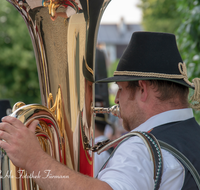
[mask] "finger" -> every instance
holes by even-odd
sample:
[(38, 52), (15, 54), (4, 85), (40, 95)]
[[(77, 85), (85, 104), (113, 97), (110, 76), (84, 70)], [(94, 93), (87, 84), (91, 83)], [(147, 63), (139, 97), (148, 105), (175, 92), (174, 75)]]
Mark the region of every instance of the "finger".
[(16, 128), (12, 125), (6, 122), (2, 122), (1, 124), (0, 122), (0, 131), (2, 131), (6, 132), (10, 134), (15, 134), (16, 130)]
[[(0, 139), (3, 139), (5, 141), (9, 144), (9, 140), (11, 139), (11, 135), (8, 133), (4, 131), (0, 131)], [(1, 140), (1, 141), (2, 141), (3, 140)]]
[(26, 126), (18, 119), (14, 117), (8, 116), (7, 116), (2, 118), (2, 122), (6, 122), (12, 125), (17, 128), (21, 128)]
[(50, 18), (52, 19), (50, 20), (55, 21), (55, 16)]
[(33, 120), (29, 126), (28, 128), (33, 132), (35, 133), (36, 126), (40, 123), (39, 122), (38, 120)]
[(7, 149), (9, 145), (6, 141), (0, 140), (0, 147), (6, 151), (6, 149)]

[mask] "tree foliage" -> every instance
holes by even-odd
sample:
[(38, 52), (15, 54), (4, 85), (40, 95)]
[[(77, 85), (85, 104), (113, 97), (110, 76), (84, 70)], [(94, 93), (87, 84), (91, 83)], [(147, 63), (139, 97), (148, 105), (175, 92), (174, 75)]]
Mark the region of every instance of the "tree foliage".
[(179, 25), (181, 20), (180, 15), (181, 14), (177, 11), (176, 2), (177, 1), (171, 0), (141, 0), (141, 2), (138, 6), (142, 9), (143, 15), (142, 25), (145, 30), (150, 31), (163, 32), (174, 33)]
[[(197, 77), (200, 78), (200, 0), (192, 1), (194, 0), (177, 0), (177, 6), (178, 10), (181, 15), (182, 21), (177, 31), (177, 36), (179, 49), (182, 57), (187, 66), (188, 70), (188, 76), (190, 81), (192, 81), (192, 79)], [(200, 123), (200, 112), (195, 111), (195, 116), (198, 120)]]
[(181, 13), (182, 21), (178, 29), (177, 34), (179, 48), (181, 52), (182, 57), (184, 61), (188, 66), (189, 67), (188, 74), (190, 78), (191, 79), (196, 77), (200, 77), (200, 67), (199, 63), (200, 59), (200, 1), (179, 0), (177, 1), (178, 11)]
[(26, 103), (40, 103), (40, 97), (38, 77), (37, 71), (31, 39), (29, 35), (27, 27), (22, 17), (18, 11), (9, 3), (6, 0), (2, 0), (0, 4), (0, 99), (9, 99), (13, 105), (16, 101), (22, 101)]

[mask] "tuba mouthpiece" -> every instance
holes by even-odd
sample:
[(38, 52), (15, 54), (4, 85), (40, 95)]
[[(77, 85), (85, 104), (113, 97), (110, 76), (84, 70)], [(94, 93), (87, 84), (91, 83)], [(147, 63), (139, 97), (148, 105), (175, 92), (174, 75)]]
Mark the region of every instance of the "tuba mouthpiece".
[(120, 117), (120, 110), (119, 105), (115, 105), (109, 108), (99, 107), (92, 107), (92, 110), (94, 114), (99, 113), (111, 113), (113, 115), (117, 117)]

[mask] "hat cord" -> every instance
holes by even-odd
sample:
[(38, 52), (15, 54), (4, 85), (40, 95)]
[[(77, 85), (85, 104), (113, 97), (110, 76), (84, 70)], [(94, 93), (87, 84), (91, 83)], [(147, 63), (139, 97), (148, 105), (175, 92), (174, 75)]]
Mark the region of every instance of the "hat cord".
[(155, 73), (153, 72), (145, 72), (129, 71), (115, 71), (114, 74), (114, 76), (119, 75), (135, 76), (151, 77), (163, 78), (178, 79), (182, 79), (186, 76), (181, 75), (173, 74)]
[(116, 71), (114, 72), (114, 76), (118, 75), (135, 76), (152, 77), (162, 78), (175, 79), (182, 79), (188, 84), (192, 87), (194, 87), (194, 93), (190, 99), (191, 103), (190, 104), (191, 108), (198, 110), (200, 110), (200, 78), (194, 78), (192, 81), (192, 83), (188, 80), (186, 64), (181, 62), (178, 64), (179, 72), (180, 70), (180, 75), (174, 74), (155, 73), (153, 72), (145, 72), (127, 71)]
[(192, 83), (188, 80), (187, 71), (186, 64), (185, 63), (181, 63), (181, 61), (178, 65), (179, 70), (182, 75), (185, 82), (191, 86), (194, 87), (194, 83)]
[(194, 93), (190, 99), (191, 102), (190, 105), (193, 109), (200, 110), (200, 79), (198, 78), (194, 78), (192, 81), (195, 87)]
[(187, 75), (187, 71), (186, 64), (184, 63), (179, 63), (179, 69), (181, 73), (184, 77), (185, 78), (183, 78), (185, 82), (189, 84), (191, 86), (195, 87), (194, 93), (191, 97), (190, 99), (191, 103), (190, 104), (191, 108), (198, 110), (200, 110), (200, 80), (199, 78), (195, 78), (192, 80), (192, 84), (188, 79)]

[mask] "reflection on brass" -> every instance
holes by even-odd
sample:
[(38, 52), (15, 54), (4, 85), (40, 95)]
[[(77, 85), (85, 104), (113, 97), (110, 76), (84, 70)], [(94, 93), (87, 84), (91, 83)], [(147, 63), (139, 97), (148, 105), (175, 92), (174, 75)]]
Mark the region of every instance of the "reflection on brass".
[[(60, 135), (63, 140), (61, 141), (64, 142), (62, 146), (62, 155), (66, 155), (65, 158), (61, 159), (63, 160), (62, 163), (65, 164), (67, 163), (68, 167), (72, 169), (74, 168), (73, 166), (73, 162), (71, 156), (70, 150), (68, 137), (67, 138), (67, 133), (65, 129), (64, 117), (63, 106), (61, 90), (61, 87), (59, 86), (55, 101), (54, 103), (53, 99), (53, 95), (51, 93), (49, 94), (48, 105), (49, 110), (53, 113), (56, 118), (59, 128)], [(51, 103), (54, 106), (50, 107)]]
[(73, 0), (47, 0), (49, 1), (44, 1), (43, 5), (44, 7), (48, 7), (49, 11), (49, 13), (53, 18), (55, 15), (55, 13), (58, 8), (58, 7), (63, 6), (69, 5), (67, 4), (70, 3), (70, 6), (73, 7), (76, 12), (78, 12), (79, 9), (75, 1)]
[(88, 71), (93, 75), (94, 75), (94, 74), (93, 70), (89, 67), (86, 61), (85, 60), (85, 65)]
[(100, 149), (112, 141), (108, 140), (110, 139), (100, 142), (96, 143), (98, 144), (94, 144), (96, 145), (92, 147), (92, 151), (95, 152), (99, 151)]
[(47, 2), (45, 2), (43, 3), (44, 7), (48, 7), (49, 11), (49, 13), (53, 18), (55, 16), (55, 12), (57, 8), (61, 5), (59, 2), (60, 1), (55, 1), (51, 0)]
[[(39, 124), (36, 129), (35, 133), (39, 141), (41, 146), (45, 152), (47, 152), (50, 156), (54, 157), (57, 161), (62, 162), (62, 147), (63, 141), (60, 135), (59, 130), (56, 119), (49, 109), (41, 105), (33, 104), (32, 105), (28, 105), (22, 106), (11, 114), (12, 117), (16, 117), (17, 118), (28, 127), (30, 123), (34, 120), (39, 120)], [(12, 164), (11, 160), (9, 160), (5, 152), (4, 151), (1, 160), (1, 162), (8, 159), (8, 163), (5, 162), (5, 161), (1, 164), (6, 165), (1, 169), (3, 170), (3, 168), (7, 168), (6, 172), (10, 172), (12, 177), (8, 178), (3, 178), (2, 177), (1, 182), (3, 185), (3, 189), (7, 189), (9, 187), (5, 184), (8, 183), (5, 181), (10, 180), (10, 189), (15, 190), (25, 189), (25, 190), (30, 188), (30, 183), (34, 184), (34, 183), (33, 179), (30, 179), (25, 176), (29, 176), (28, 175), (27, 172), (20, 168), (16, 167)], [(3, 176), (5, 176), (5, 172), (4, 171), (2, 172)], [(37, 184), (34, 185), (38, 188)], [(6, 167), (7, 164), (10, 167)], [(20, 176), (24, 176), (25, 177), (18, 177)]]
[[(94, 136), (94, 120), (91, 106), (94, 100), (94, 94), (93, 83), (95, 78), (94, 65), (96, 46), (96, 40), (100, 21), (103, 13), (110, 0), (53, 0), (45, 1), (43, 7), (42, 0), (24, 0), (21, 5), (17, 0), (8, 0), (20, 13), (24, 19), (29, 31), (34, 49), (36, 60), (40, 85), (41, 99), (42, 105), (37, 104), (25, 105), (22, 103), (17, 103), (13, 110), (12, 116), (17, 118), (21, 121), (28, 127), (31, 122), (36, 119), (40, 121), (36, 129), (35, 133), (41, 146), (49, 155), (70, 168), (89, 176), (93, 176), (93, 155), (91, 149), (86, 149), (85, 144), (86, 143), (93, 148)], [(19, 178), (0, 178), (3, 190), (23, 190), (39, 189), (38, 185), (31, 179)], [(19, 175), (19, 169), (13, 165), (5, 152), (3, 151), (1, 161), (2, 175), (7, 171), (14, 171), (13, 175)], [(25, 170), (22, 175), (27, 175)], [(63, 13), (60, 17), (57, 13)], [(55, 19), (52, 18), (56, 13)]]
[(19, 108), (25, 105), (25, 103), (23, 102), (18, 102), (16, 103), (15, 103), (12, 109), (12, 113), (13, 112)]

